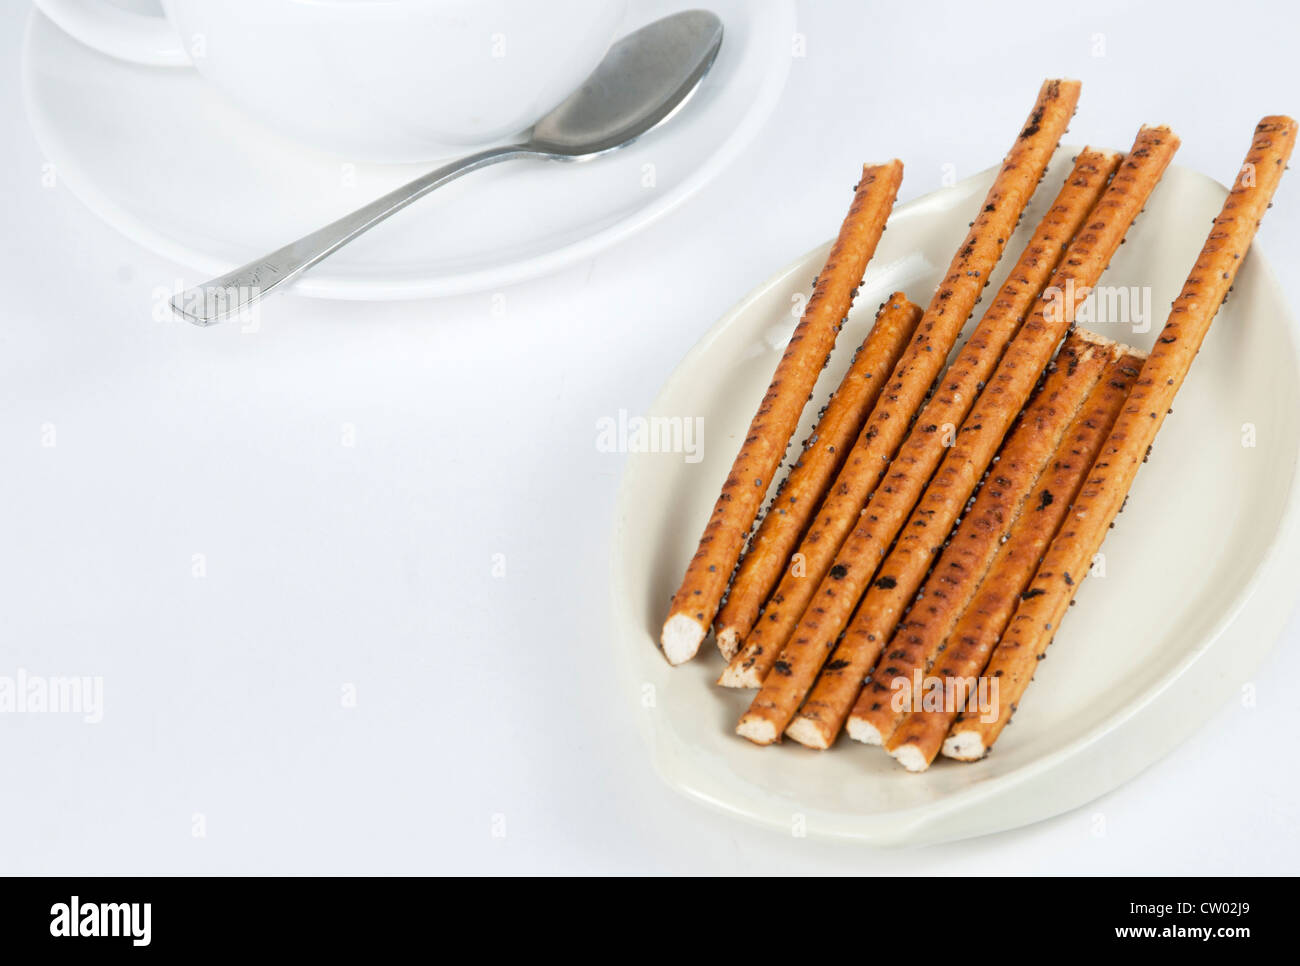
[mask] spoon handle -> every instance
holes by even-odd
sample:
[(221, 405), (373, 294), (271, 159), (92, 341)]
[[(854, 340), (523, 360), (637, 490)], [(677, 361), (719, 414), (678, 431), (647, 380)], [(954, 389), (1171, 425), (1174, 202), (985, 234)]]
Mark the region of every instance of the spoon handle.
[(175, 312), (195, 324), (206, 326), (240, 312), (277, 287), (291, 280), (356, 237), (424, 195), (468, 173), (505, 160), (538, 154), (523, 144), (487, 149), (457, 160), (419, 177), (349, 214), (273, 252), (217, 278), (174, 295), (170, 303)]

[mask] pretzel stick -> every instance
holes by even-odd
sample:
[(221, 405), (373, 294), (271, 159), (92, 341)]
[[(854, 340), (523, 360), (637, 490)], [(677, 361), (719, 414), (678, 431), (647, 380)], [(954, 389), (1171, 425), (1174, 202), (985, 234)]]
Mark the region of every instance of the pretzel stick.
[[(1100, 275), (1169, 161), (1178, 140), (1166, 129), (1144, 128), (1086, 224), (1071, 244), (1047, 291), (1010, 345), (930, 483), (913, 473), (907, 451), (901, 452), (871, 506), (839, 553), (831, 578), (818, 592), (817, 608), (810, 607), (786, 652), (794, 651), (787, 663), (800, 669), (777, 682), (771, 674), (753, 709), (770, 722), (787, 724), (873, 578), (874, 586), (807, 700), (792, 737), (813, 747), (830, 747), (904, 607), (920, 585), (929, 565), (1070, 324), (1077, 307)], [(915, 517), (924, 524), (903, 529), (903, 521), (921, 496)], [(888, 560), (876, 568), (895, 535), (900, 537)]]
[(901, 182), (902, 163), (895, 159), (882, 165), (865, 165), (853, 201), (801, 320), (792, 335), (737, 456), (673, 602), (660, 639), (669, 662), (677, 665), (693, 657), (713, 620), (753, 522), (819, 376), (826, 363), (881, 235)]
[[(775, 662), (817, 586), (830, 569), (838, 549), (853, 528), (937, 376), (1028, 201), (1077, 102), (1078, 82), (1047, 81), (1029, 122), (1001, 168), (962, 247), (958, 250), (918, 329), (918, 334), (893, 372), (889, 384), (799, 548), (802, 572), (787, 572), (765, 606), (762, 619), (753, 627), (742, 649), (718, 682), (728, 686), (759, 686)], [(1007, 327), (1014, 333), (1060, 255), (1060, 250), (1092, 201), (1081, 200), (1091, 191), (1098, 190), (1109, 172), (1103, 160), (1099, 170), (1078, 170), (1083, 183), (1066, 197), (1067, 210), (1051, 213), (990, 312), (995, 316), (977, 340), (974, 336), (962, 370), (953, 369), (955, 386), (942, 391), (947, 405), (959, 407), (958, 414), (941, 421), (959, 422), (986, 375), (979, 361), (999, 354), (1009, 335), (1000, 335)]]
[(847, 721), (850, 738), (878, 746), (890, 735), (905, 711), (919, 705), (921, 680), (960, 614), (983, 579), (1005, 533), (1017, 519), (1039, 476), (1090, 392), (1119, 351), (1112, 341), (1078, 330), (1066, 338), (1042, 386), (1025, 409), (996, 457), (968, 512), (964, 514), (911, 607), (886, 647), (884, 664), (864, 686)]
[(894, 292), (880, 308), (873, 327), (855, 355), (848, 372), (834, 392), (800, 455), (749, 545), (715, 624), (716, 640), (723, 657), (729, 661), (738, 649), (739, 640), (755, 621), (760, 604), (772, 588), (856, 438), (892, 370), (909, 341), (924, 309), (908, 300), (903, 292)]
[[(910, 771), (924, 771), (936, 757), (951, 724), (970, 696), (985, 706), (988, 698), (977, 694), (977, 680), (1043, 554), (1069, 508), (1123, 404), (1146, 355), (1129, 349), (1110, 365), (1059, 444), (1048, 467), (1035, 483), (1030, 499), (999, 549), (980, 587), (949, 634), (926, 682), (937, 681), (943, 684), (942, 703), (938, 708), (915, 704), (885, 743), (886, 749)], [(851, 716), (847, 730), (853, 736), (855, 719)]]
[(1118, 511), (1233, 279), (1277, 186), (1296, 139), (1296, 122), (1288, 117), (1271, 116), (1261, 120), (1242, 169), (1169, 316), (1067, 518), (1052, 543), (983, 675), (999, 679), (994, 712), (982, 717), (959, 715), (943, 748), (943, 754), (964, 760), (979, 759), (992, 747), (1014, 711)]

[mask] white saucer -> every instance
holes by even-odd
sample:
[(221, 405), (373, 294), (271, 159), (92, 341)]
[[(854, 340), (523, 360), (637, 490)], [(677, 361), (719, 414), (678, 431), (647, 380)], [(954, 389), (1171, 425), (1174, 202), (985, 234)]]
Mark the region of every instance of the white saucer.
[[(734, 735), (734, 725), (753, 695), (712, 685), (723, 664), (710, 637), (695, 662), (670, 669), (656, 643), (667, 605), (792, 328), (791, 296), (808, 291), (830, 245), (811, 251), (749, 295), (709, 331), (668, 380), (650, 415), (704, 417), (703, 460), (687, 464), (680, 454), (637, 454), (627, 458), (613, 559), (617, 646), (626, 658), (656, 768), (671, 785), (713, 807), (784, 831), (891, 844), (952, 840), (1027, 824), (1079, 806), (1134, 776), (1186, 738), (1240, 691), (1291, 612), (1300, 562), (1300, 361), (1286, 294), (1257, 248), (1251, 250), (1134, 487), (1126, 510), (1105, 543), (1106, 576), (1089, 577), (1009, 728), (986, 759), (970, 765), (941, 759), (925, 774), (908, 774), (881, 750), (842, 739), (830, 751), (813, 751), (792, 743), (761, 749)], [(896, 208), (815, 398), (823, 401), (842, 374), (881, 300), (897, 288), (926, 303), (995, 174), (993, 170)], [(1089, 323), (1105, 335), (1145, 349), (1154, 341), (1227, 192), (1221, 184), (1176, 164), (1169, 169), (1104, 276), (1104, 286), (1151, 286), (1151, 330)], [(999, 285), (1058, 188), (1076, 150), (1061, 148), (992, 281)], [(1243, 447), (1244, 424), (1252, 424), (1258, 446)]]
[[(118, 61), (85, 48), (34, 11), (23, 43), (23, 82), (28, 115), (40, 146), (66, 186), (96, 214), (138, 243), (195, 271), (194, 283), (234, 268), (346, 213), (427, 170), (428, 166), (354, 164), (291, 142), (244, 115), (192, 70), (145, 67)], [(345, 299), (396, 299), (492, 290), (587, 258), (656, 220), (704, 186), (744, 149), (769, 115), (786, 83), (795, 16), (790, 0), (711, 0), (709, 7), (724, 20), (726, 34), (719, 58), (688, 106), (668, 124), (621, 152), (580, 166), (516, 162), (471, 175), (400, 213), (319, 265), (294, 287), (302, 295)], [(643, 0), (633, 4), (620, 35), (691, 4), (682, 0)]]

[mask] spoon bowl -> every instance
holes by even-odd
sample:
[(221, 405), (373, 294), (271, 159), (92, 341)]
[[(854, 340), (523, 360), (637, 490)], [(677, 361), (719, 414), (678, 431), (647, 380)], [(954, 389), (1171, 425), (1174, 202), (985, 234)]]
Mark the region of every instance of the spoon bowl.
[(716, 57), (723, 38), (723, 23), (711, 12), (694, 9), (649, 24), (616, 42), (582, 86), (535, 125), (527, 142), (542, 153), (584, 160), (625, 146), (668, 119), (685, 105)]

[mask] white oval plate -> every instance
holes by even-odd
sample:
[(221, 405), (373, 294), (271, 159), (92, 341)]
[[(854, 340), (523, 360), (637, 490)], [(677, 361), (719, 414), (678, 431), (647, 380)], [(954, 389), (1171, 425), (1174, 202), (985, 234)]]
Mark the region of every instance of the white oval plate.
[[(355, 163), (301, 146), (247, 117), (191, 69), (153, 68), (120, 62), (83, 47), (33, 10), (23, 50), (23, 80), (27, 113), (40, 146), (61, 180), (93, 212), (138, 244), (207, 276), (222, 274), (343, 215), (433, 167)], [(724, 21), (724, 42), (716, 62), (687, 107), (663, 127), (620, 152), (582, 165), (516, 162), (475, 173), (392, 217), (306, 274), (292, 289), (302, 295), (343, 299), (401, 299), (486, 291), (557, 270), (595, 254), (650, 224), (701, 189), (747, 146), (775, 106), (788, 74), (795, 13), (789, 0), (717, 0), (709, 5)], [(635, 0), (618, 34), (692, 5), (682, 0)]]
[[(753, 292), (714, 326), (673, 373), (649, 415), (704, 417), (703, 459), (689, 464), (681, 454), (634, 454), (627, 459), (615, 541), (613, 587), (619, 646), (644, 699), (643, 722), (656, 767), (670, 785), (716, 808), (775, 828), (883, 844), (940, 842), (1016, 827), (1077, 807), (1129, 779), (1183, 740), (1242, 687), (1289, 614), (1294, 589), (1287, 575), (1300, 570), (1296, 518), (1300, 393), (1296, 340), (1283, 292), (1259, 250), (1249, 254), (1127, 504), (1104, 548), (1106, 574), (1088, 579), (1010, 727), (987, 759), (971, 765), (941, 759), (924, 775), (908, 774), (882, 751), (842, 739), (828, 752), (811, 751), (793, 743), (761, 749), (734, 735), (733, 726), (754, 693), (714, 687), (722, 662), (710, 637), (694, 663), (670, 669), (656, 643), (668, 603), (793, 324), (792, 300), (809, 289), (830, 244), (810, 252)], [(900, 207), (894, 213), (815, 399), (824, 400), (868, 329), (878, 304), (896, 288), (925, 305), (993, 178), (994, 169)], [(1169, 170), (1102, 281), (1150, 292), (1150, 329), (1096, 321), (1088, 326), (1134, 346), (1150, 348), (1227, 192), (1206, 176), (1175, 166)], [(993, 280), (999, 285), (1061, 183), (1075, 150), (1061, 148)], [(1253, 426), (1257, 446), (1243, 445), (1246, 424)]]

